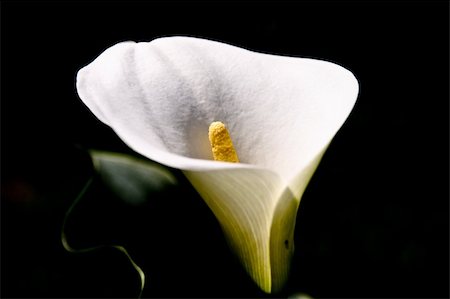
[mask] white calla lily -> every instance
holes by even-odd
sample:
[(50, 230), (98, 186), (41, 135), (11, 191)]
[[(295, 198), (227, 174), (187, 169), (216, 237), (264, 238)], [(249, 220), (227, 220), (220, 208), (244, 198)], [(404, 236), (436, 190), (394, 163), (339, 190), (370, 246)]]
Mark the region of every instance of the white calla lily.
[[(181, 169), (206, 202), (218, 219), (231, 246), (250, 275), (263, 291), (272, 292), (280, 289), (286, 281), (293, 248), (293, 235), (297, 211), (301, 197), (326, 148), (353, 108), (358, 94), (358, 83), (351, 72), (335, 64), (319, 60), (278, 56), (258, 53), (214, 41), (188, 37), (166, 37), (143, 43), (126, 42), (117, 44), (108, 49), (91, 63), (79, 71), (77, 78), (77, 88), (80, 98), (100, 120), (111, 127), (125, 143), (134, 150), (150, 159), (171, 167)], [(213, 161), (208, 138), (208, 126), (215, 121), (221, 121), (227, 125), (241, 163), (233, 163)]]

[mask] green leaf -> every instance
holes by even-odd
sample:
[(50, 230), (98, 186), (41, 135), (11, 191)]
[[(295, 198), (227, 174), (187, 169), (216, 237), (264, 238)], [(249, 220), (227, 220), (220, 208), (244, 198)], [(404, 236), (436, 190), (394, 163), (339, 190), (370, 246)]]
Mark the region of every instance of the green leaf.
[(105, 184), (118, 196), (126, 202), (133, 205), (140, 205), (146, 202), (151, 194), (165, 189), (168, 186), (176, 184), (176, 179), (167, 168), (148, 160), (143, 160), (123, 154), (108, 152), (91, 150), (90, 154), (96, 170)]
[[(145, 284), (145, 276), (144, 272), (131, 256), (128, 250), (123, 245), (130, 245), (130, 241), (123, 238), (120, 233), (127, 232), (133, 236), (138, 229), (139, 223), (130, 223), (122, 219), (131, 219), (126, 215), (140, 211), (145, 211), (149, 206), (143, 209), (143, 205), (151, 200), (156, 200), (162, 192), (177, 183), (176, 179), (168, 169), (153, 162), (118, 153), (91, 150), (89, 153), (98, 176), (91, 178), (80, 192), (66, 213), (61, 230), (61, 241), (64, 248), (69, 252), (78, 254), (91, 252), (106, 248), (111, 248), (124, 254), (138, 275), (140, 282), (139, 297), (141, 297)], [(101, 184), (93, 184), (96, 178), (101, 178)], [(105, 193), (108, 188), (110, 192)]]

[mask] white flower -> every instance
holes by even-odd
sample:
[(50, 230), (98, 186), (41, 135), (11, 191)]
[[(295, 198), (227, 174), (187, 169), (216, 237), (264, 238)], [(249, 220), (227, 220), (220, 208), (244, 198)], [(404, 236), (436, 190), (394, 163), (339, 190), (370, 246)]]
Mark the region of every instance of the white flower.
[[(294, 244), (293, 235), (297, 211), (301, 197), (326, 148), (353, 108), (358, 94), (358, 83), (351, 72), (333, 63), (311, 59), (287, 57), (257, 53), (218, 42), (188, 37), (166, 37), (143, 43), (126, 42), (117, 44), (108, 49), (91, 63), (79, 71), (77, 78), (77, 88), (80, 98), (100, 120), (111, 127), (129, 147), (150, 159), (171, 167), (181, 169), (217, 217), (232, 248), (250, 275), (263, 291), (270, 292), (279, 290), (286, 281)], [(241, 163), (233, 163), (213, 161), (208, 138), (208, 126), (215, 121), (221, 121), (227, 125)]]

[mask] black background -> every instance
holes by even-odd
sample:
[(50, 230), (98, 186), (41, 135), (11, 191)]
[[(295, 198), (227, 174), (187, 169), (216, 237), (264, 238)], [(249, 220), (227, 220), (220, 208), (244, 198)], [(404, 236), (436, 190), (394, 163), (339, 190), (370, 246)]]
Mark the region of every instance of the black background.
[[(448, 217), (449, 213), (448, 48), (448, 2), (419, 1), (409, 2), (172, 2), (10, 2), (1, 4), (1, 297), (136, 297), (138, 292), (137, 275), (118, 251), (106, 249), (84, 254), (71, 254), (64, 251), (59, 240), (61, 224), (66, 211), (93, 172), (86, 149), (93, 148), (134, 154), (110, 130), (99, 122), (78, 99), (74, 85), (76, 72), (111, 45), (124, 40), (148, 41), (161, 36), (186, 35), (215, 39), (262, 52), (323, 59), (336, 62), (353, 71), (360, 83), (360, 94), (356, 107), (330, 147), (304, 195), (298, 215), (295, 241), (296, 251), (290, 279), (281, 297), (300, 292), (316, 297), (448, 297), (449, 242)], [(74, 221), (73, 246), (99, 243), (122, 243), (147, 273), (146, 297), (263, 297), (229, 252), (216, 221), (204, 203), (179, 172), (174, 171), (181, 185), (151, 199), (147, 205), (138, 209), (123, 206), (97, 182), (89, 192)]]

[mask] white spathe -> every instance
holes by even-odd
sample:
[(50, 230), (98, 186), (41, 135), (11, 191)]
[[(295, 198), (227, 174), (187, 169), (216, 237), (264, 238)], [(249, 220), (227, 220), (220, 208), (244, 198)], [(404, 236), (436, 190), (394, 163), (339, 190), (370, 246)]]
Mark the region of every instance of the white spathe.
[[(111, 127), (125, 143), (137, 152), (159, 163), (182, 170), (217, 217), (231, 246), (254, 281), (266, 292), (278, 291), (286, 281), (293, 248), (293, 232), (300, 199), (325, 150), (352, 110), (358, 94), (358, 82), (351, 72), (335, 64), (319, 60), (262, 54), (214, 41), (189, 37), (164, 37), (147, 43), (123, 42), (110, 47), (91, 63), (78, 72), (77, 88), (80, 98), (100, 120)], [(241, 163), (213, 162), (208, 137), (208, 126), (214, 121), (226, 123)]]

